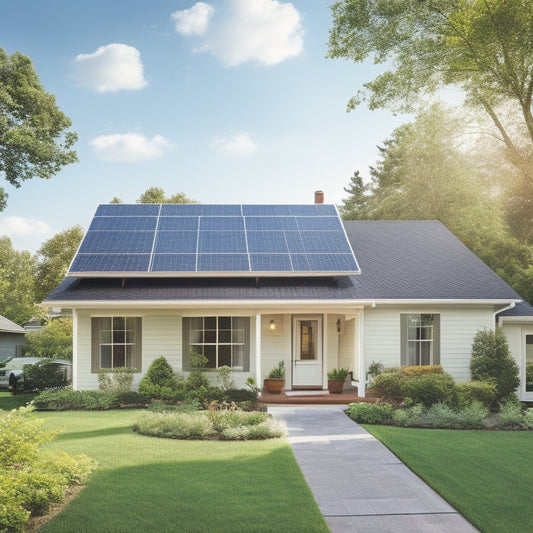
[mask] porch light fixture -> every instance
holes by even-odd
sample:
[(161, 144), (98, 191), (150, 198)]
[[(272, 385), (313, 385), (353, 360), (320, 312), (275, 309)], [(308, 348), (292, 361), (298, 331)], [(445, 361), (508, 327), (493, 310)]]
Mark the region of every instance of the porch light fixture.
[(269, 328), (271, 331), (275, 331), (276, 329), (276, 324), (274, 320), (270, 320), (269, 327)]
[(339, 317), (336, 322), (336, 329), (339, 334), (341, 330), (341, 321)]

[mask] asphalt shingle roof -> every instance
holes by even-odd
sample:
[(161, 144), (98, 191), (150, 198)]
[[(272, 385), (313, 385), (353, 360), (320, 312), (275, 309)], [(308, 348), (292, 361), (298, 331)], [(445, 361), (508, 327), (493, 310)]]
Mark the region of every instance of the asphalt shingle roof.
[(362, 272), (359, 276), (340, 276), (336, 278), (270, 278), (254, 279), (180, 278), (144, 278), (128, 279), (123, 288), (121, 279), (83, 279), (67, 278), (44, 300), (50, 305), (55, 301), (125, 301), (256, 300), (340, 300), (407, 299), (470, 299), (474, 300), (493, 299), (521, 299), (519, 295), (467, 248), (438, 221), (345, 221), (344, 225)]
[(2, 316), (0, 316), (0, 332), (17, 333), (25, 333), (25, 332), (24, 328), (15, 323), (8, 319)]

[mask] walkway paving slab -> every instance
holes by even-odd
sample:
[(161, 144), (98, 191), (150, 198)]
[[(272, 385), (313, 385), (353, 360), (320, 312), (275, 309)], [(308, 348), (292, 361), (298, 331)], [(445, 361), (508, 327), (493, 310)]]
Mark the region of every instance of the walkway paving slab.
[(277, 405), (267, 407), (270, 413), (286, 422), (288, 428), (289, 440), (298, 463), (332, 532), (411, 533), (415, 532), (470, 533), (478, 531), (449, 504), (411, 471), (382, 444), (365, 430), (346, 416), (344, 412), (347, 406), (285, 406)]

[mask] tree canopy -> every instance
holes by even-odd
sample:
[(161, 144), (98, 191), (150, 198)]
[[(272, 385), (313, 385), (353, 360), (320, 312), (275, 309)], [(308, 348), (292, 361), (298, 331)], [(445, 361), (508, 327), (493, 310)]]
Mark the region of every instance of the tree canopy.
[[(194, 200), (189, 198), (183, 193), (177, 193), (168, 197), (165, 196), (165, 191), (159, 187), (150, 187), (137, 199), (136, 203), (147, 204), (179, 203), (198, 203)], [(123, 203), (120, 198), (115, 196), (110, 203)]]
[[(531, 181), (533, 177), (531, 168), (533, 139), (532, 95), (533, 91), (533, 5), (531, 0), (435, 0), (423, 1), (401, 0), (341, 0), (332, 5), (333, 23), (329, 40), (329, 57), (350, 59), (359, 63), (372, 56), (375, 63), (387, 63), (388, 69), (367, 84), (348, 102), (348, 109), (352, 109), (366, 99), (371, 109), (387, 107), (395, 111), (411, 111), (421, 104), (425, 104), (424, 97), (446, 86), (459, 87), (465, 95), (467, 104), (482, 108), (490, 117), (509, 151), (508, 156)], [(506, 126), (504, 112), (507, 108), (508, 103), (523, 117), (521, 123), (527, 133), (528, 145), (525, 151), (520, 148), (511, 128)]]
[[(77, 153), (70, 149), (77, 140), (77, 134), (68, 130), (71, 126), (71, 120), (57, 107), (55, 97), (51, 94), (46, 92), (40, 81), (30, 58), (18, 52), (8, 55), (4, 49), (0, 48), (0, 172), (11, 185), (19, 188), (23, 181), (37, 177), (47, 179), (56, 174), (63, 166), (77, 161)], [(7, 193), (0, 187), (0, 212), (6, 207)]]

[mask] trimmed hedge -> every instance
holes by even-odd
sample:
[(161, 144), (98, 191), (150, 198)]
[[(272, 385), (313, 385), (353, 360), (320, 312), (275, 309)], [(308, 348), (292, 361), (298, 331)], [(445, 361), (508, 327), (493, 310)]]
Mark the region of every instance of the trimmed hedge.
[(486, 407), (491, 408), (495, 405), (497, 394), (495, 381), (471, 381), (469, 382), (464, 382), (456, 383), (453, 392), (453, 404), (458, 407), (463, 407), (469, 405), (475, 401), (479, 402)]

